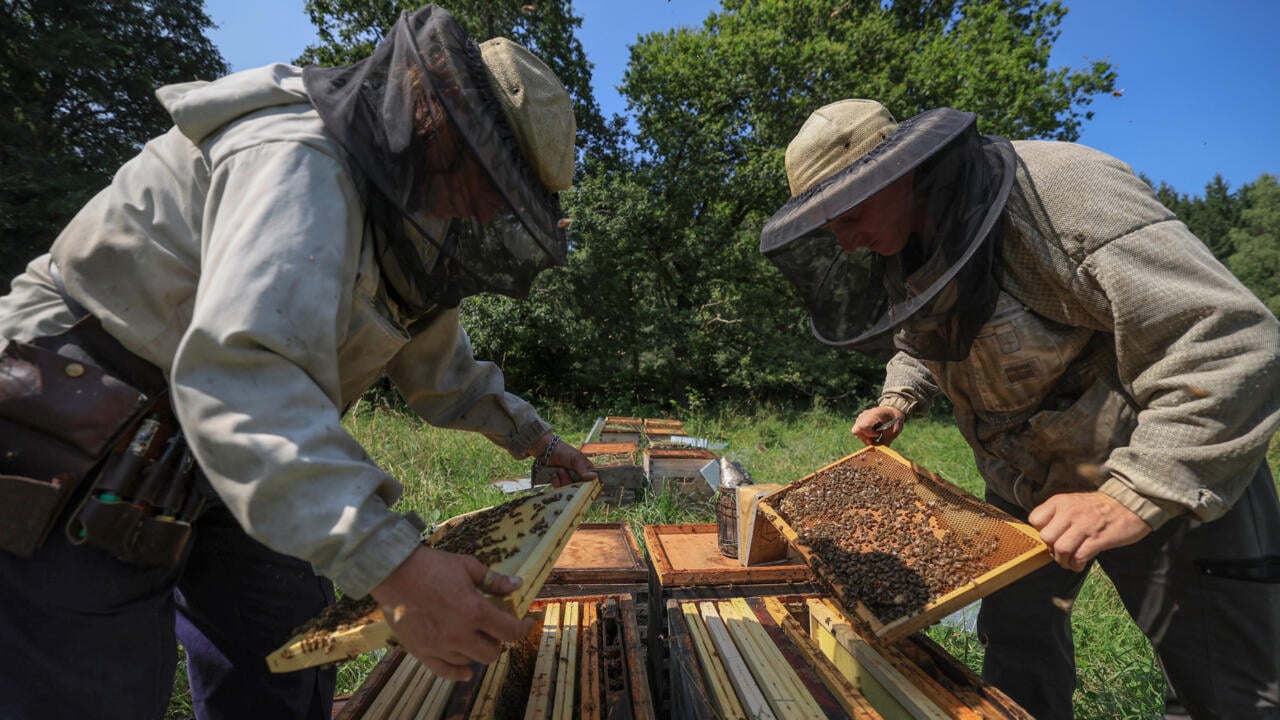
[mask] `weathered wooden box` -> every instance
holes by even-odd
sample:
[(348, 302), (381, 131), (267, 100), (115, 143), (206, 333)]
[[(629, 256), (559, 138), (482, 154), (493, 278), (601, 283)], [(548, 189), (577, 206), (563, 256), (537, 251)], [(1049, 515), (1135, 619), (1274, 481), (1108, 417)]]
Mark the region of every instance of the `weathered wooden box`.
[(643, 433), (643, 418), (636, 417), (606, 416), (597, 440), (601, 443), (615, 443), (620, 442), (641, 444)]
[(710, 486), (699, 472), (702, 467), (719, 458), (716, 454), (704, 448), (682, 447), (648, 447), (643, 452), (644, 472), (648, 479), (650, 491), (659, 496), (668, 492), (675, 496), (711, 497), (713, 492)]
[(683, 421), (671, 419), (662, 419), (646, 418), (643, 423), (643, 430), (646, 441), (650, 444), (671, 442), (673, 438), (684, 436), (685, 432)]
[(647, 486), (647, 480), (642, 463), (642, 457), (638, 443), (634, 442), (583, 443), (579, 450), (594, 464), (601, 483), (601, 493), (596, 502), (617, 505), (635, 502), (641, 495)]
[[(662, 637), (666, 630), (665, 604), (668, 600), (719, 599), (750, 596), (818, 593), (811, 570), (800, 559), (790, 558), (778, 563), (744, 567), (734, 558), (725, 557), (719, 550), (718, 529), (716, 523), (693, 524), (645, 525), (642, 533), (650, 563), (648, 630), (650, 638)], [(656, 698), (666, 698), (663, 686), (666, 678), (666, 646), (652, 641), (649, 648), (650, 677)]]
[(581, 523), (571, 537), (539, 594), (539, 598), (549, 598), (598, 595), (629, 595), (634, 599), (636, 608), (636, 622), (641, 639), (647, 643), (641, 648), (644, 656), (647, 645), (649, 609), (649, 568), (647, 560), (630, 529), (626, 523)]
[(398, 648), (391, 648), (337, 715), (338, 720), (462, 720), (472, 718), (577, 718), (581, 720), (622, 717), (651, 720), (655, 717), (645, 666), (640, 654), (641, 640), (635, 625), (635, 602), (625, 594), (535, 600), (528, 615), (536, 620), (535, 628), (525, 640), (507, 647), (494, 665), (473, 664), (474, 678), (460, 684), (435, 678), (418, 661)]

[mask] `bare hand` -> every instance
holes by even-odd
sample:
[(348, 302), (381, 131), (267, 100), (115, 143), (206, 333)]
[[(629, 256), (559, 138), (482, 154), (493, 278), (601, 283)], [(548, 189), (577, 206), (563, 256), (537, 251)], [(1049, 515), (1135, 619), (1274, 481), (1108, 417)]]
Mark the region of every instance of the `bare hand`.
[(378, 601), (397, 640), (405, 649), (439, 677), (457, 681), (470, 680), (472, 660), (490, 664), (499, 658), (503, 642), (514, 642), (526, 637), (533, 627), (533, 620), (519, 619), (499, 608), (484, 595), (507, 595), (520, 586), (520, 579), (490, 572), (476, 557), (435, 550), (424, 546), (416, 550), (385, 580), (372, 590), (372, 596)]
[[(851, 429), (851, 433), (859, 438), (867, 445), (889, 445), (902, 431), (906, 417), (904, 413), (898, 409), (886, 406), (880, 406), (863, 411), (857, 418)], [(882, 430), (876, 429), (888, 425)]]
[[(550, 458), (546, 463), (546, 467), (554, 469), (554, 474), (551, 483), (554, 488), (564, 487), (575, 481), (568, 471), (575, 473), (578, 481), (596, 480), (599, 476), (594, 470), (591, 462), (580, 450), (560, 440), (554, 447)], [(546, 446), (554, 436), (549, 431), (530, 450), (533, 457), (540, 458), (544, 455)]]
[(1041, 537), (1050, 547), (1053, 558), (1062, 567), (1079, 572), (1102, 551), (1135, 543), (1151, 532), (1151, 527), (1137, 515), (1109, 496), (1099, 492), (1056, 494), (1034, 509), (1028, 517), (1028, 522), (1039, 531)]

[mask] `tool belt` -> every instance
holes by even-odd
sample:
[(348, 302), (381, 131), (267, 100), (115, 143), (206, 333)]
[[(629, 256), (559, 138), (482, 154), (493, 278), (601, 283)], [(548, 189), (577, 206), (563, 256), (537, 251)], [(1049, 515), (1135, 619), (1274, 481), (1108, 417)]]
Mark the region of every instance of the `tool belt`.
[(188, 449), (170, 407), (166, 381), (159, 369), (126, 350), (68, 295), (55, 268), (51, 267), (60, 293), (79, 321), (65, 332), (27, 342), (9, 341), (0, 350), (0, 549), (25, 557), (37, 552), (72, 501), (76, 501), (65, 525), (70, 542), (100, 548), (125, 561), (159, 565), (176, 564), (190, 539), (191, 525), (212, 493)]

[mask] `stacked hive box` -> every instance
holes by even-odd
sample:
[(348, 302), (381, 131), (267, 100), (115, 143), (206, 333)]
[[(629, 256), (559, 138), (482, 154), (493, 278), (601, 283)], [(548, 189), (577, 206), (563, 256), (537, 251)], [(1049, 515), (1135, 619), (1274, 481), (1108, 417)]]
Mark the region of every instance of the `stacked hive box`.
[(618, 505), (626, 504), (636, 501), (647, 485), (646, 478), (640, 459), (640, 450), (638, 442), (588, 442), (579, 447), (581, 451), (592, 463), (601, 483), (601, 495), (597, 502)]
[(664, 609), (667, 600), (718, 600), (750, 596), (813, 593), (817, 591), (810, 569), (802, 562), (790, 559), (771, 565), (744, 567), (734, 558), (725, 557), (719, 550), (717, 524), (648, 525), (644, 527), (644, 538), (650, 562), (649, 585), (649, 668), (656, 698), (668, 699), (664, 686), (667, 673), (666, 646), (652, 639), (665, 636), (667, 615)]
[(643, 660), (646, 656), (649, 611), (648, 600), (648, 562), (626, 523), (582, 523), (571, 537), (539, 594), (540, 598), (605, 595), (631, 597), (635, 604), (635, 621), (642, 641), (641, 654)]
[(526, 720), (586, 720), (622, 717), (651, 720), (654, 716), (644, 664), (640, 656), (641, 642), (634, 620), (634, 604), (629, 596), (592, 596), (535, 600), (528, 615), (535, 620), (534, 630), (524, 641), (505, 647), (499, 659), (489, 667), (475, 663), (472, 680), (459, 683), (437, 679), (415, 660), (398, 649), (391, 649), (342, 709), (338, 720), (454, 720), (522, 718)]
[(917, 635), (891, 643), (860, 635), (829, 600), (815, 596), (766, 596), (724, 601), (667, 601), (671, 718), (851, 718), (987, 720), (1030, 720), (1030, 716), (1002, 693), (984, 684), (977, 676), (928, 639)]

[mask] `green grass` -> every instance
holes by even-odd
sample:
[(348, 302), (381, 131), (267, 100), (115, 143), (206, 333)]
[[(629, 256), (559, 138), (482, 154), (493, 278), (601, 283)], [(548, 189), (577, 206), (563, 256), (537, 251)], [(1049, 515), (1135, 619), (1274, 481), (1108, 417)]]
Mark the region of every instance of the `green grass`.
[[(406, 490), (395, 509), (415, 511), (431, 523), (509, 499), (490, 482), (528, 476), (530, 460), (516, 460), (477, 434), (435, 429), (408, 415), (386, 407), (359, 407), (344, 420), (349, 431), (384, 469), (403, 482)], [(1080, 683), (1074, 700), (1077, 719), (1160, 718), (1163, 710), (1163, 682), (1148, 642), (1133, 625), (1104, 573), (1093, 571), (1072, 611)], [(863, 447), (849, 432), (855, 415), (822, 409), (799, 413), (764, 409), (679, 414), (689, 435), (729, 444), (721, 453), (743, 464), (756, 483), (785, 483), (804, 476)], [(983, 482), (975, 470), (972, 454), (949, 418), (911, 422), (893, 449), (980, 497)], [(627, 522), (643, 543), (642, 525), (715, 521), (712, 502), (685, 502), (666, 495), (619, 507), (601, 506), (592, 509), (587, 519), (596, 522)], [(975, 671), (981, 667), (982, 648), (973, 634), (942, 623), (926, 632)], [(554, 409), (545, 414), (567, 442), (582, 443), (596, 416)], [(338, 692), (355, 691), (379, 657), (372, 652), (340, 666)], [(177, 680), (168, 720), (187, 718), (184, 677)], [(1273, 472), (1280, 470), (1280, 440), (1273, 440), (1268, 457)]]

